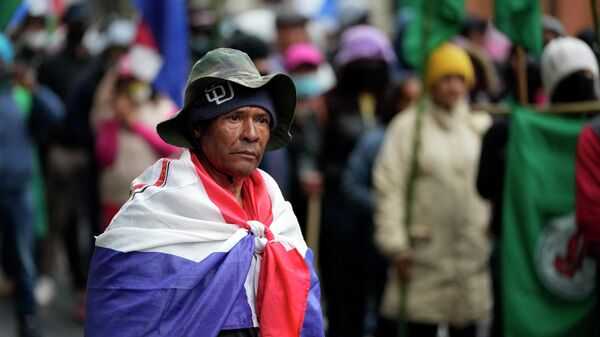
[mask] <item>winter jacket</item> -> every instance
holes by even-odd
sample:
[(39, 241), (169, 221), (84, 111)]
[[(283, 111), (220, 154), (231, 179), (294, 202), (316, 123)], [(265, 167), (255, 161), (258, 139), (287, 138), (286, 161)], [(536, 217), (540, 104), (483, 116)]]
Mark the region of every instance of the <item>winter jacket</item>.
[[(408, 321), (424, 323), (446, 323), (460, 327), (488, 317), (491, 307), (490, 282), (487, 264), (490, 247), (487, 231), (490, 217), (489, 206), (476, 192), (476, 178), (482, 135), (491, 123), (490, 117), (483, 113), (471, 113), (466, 102), (461, 101), (450, 111), (437, 106), (427, 97), (422, 102), (415, 104), (392, 120), (373, 171), (373, 180), (376, 190), (375, 219), (375, 240), (380, 250), (391, 259), (408, 253), (414, 260), (406, 297), (406, 312)], [(415, 122), (419, 103), (422, 110), (421, 141), (418, 153), (418, 162), (412, 206), (413, 215), (409, 230), (405, 230), (404, 219), (406, 212), (405, 196), (411, 163)], [(400, 299), (399, 280), (395, 267), (391, 265), (381, 310), (383, 317), (398, 318)]]

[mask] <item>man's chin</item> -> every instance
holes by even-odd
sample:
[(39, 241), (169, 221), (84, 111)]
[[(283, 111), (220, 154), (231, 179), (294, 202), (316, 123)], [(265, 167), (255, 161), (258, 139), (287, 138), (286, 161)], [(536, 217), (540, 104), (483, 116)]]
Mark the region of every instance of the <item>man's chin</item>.
[(236, 165), (235, 169), (230, 170), (230, 175), (236, 177), (249, 176), (253, 174), (257, 169), (258, 168), (258, 164), (255, 165), (247, 164)]

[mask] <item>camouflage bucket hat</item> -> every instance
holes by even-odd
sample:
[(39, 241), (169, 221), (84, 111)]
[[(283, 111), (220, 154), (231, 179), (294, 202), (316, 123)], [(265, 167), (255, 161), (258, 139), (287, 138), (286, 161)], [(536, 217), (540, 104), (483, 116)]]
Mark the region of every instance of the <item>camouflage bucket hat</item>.
[(186, 129), (189, 123), (187, 117), (189, 108), (200, 95), (207, 95), (205, 89), (220, 82), (229, 81), (253, 89), (265, 87), (270, 94), (276, 111), (277, 119), (277, 124), (271, 132), (266, 151), (274, 150), (286, 145), (292, 139), (289, 130), (293, 119), (296, 103), (296, 92), (294, 84), (290, 77), (284, 74), (277, 74), (265, 76), (261, 76), (248, 55), (238, 50), (226, 48), (219, 48), (209, 52), (194, 65), (189, 76), (185, 91), (184, 104), (181, 110), (173, 117), (158, 124), (157, 131), (160, 137), (167, 143), (181, 147), (193, 147), (186, 136)]

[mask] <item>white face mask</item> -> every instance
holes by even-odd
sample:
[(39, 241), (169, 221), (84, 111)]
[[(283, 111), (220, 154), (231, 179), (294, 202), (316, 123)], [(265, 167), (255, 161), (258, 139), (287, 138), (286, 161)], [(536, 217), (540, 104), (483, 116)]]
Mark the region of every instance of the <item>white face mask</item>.
[(97, 27), (90, 27), (85, 33), (83, 37), (82, 42), (85, 47), (91, 55), (96, 55), (100, 54), (105, 47), (106, 43), (106, 39), (104, 35), (99, 31)]
[(28, 30), (23, 34), (22, 39), (25, 45), (30, 48), (34, 50), (42, 50), (47, 47), (49, 43), (49, 39), (46, 31), (42, 30)]

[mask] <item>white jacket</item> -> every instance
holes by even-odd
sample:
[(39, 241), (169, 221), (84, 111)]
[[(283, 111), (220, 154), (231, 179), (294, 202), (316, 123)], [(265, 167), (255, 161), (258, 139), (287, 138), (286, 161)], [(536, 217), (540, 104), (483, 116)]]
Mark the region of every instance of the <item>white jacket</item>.
[[(476, 178), (482, 135), (492, 121), (486, 113), (471, 113), (467, 104), (462, 101), (449, 111), (437, 106), (430, 99), (425, 98), (422, 106), (423, 110), (417, 176), (415, 181), (412, 222), (408, 234), (404, 227), (406, 185), (411, 163), (417, 103), (396, 117), (389, 126), (385, 140), (375, 165), (373, 178), (376, 191), (375, 230), (375, 240), (381, 251), (391, 259), (401, 254), (410, 254), (414, 260), (406, 300), (408, 321), (424, 323), (448, 323), (459, 327), (488, 317), (491, 307), (491, 289), (487, 264), (490, 246), (486, 232), (489, 224), (489, 206), (479, 196), (476, 190)], [(381, 310), (385, 317), (398, 318), (400, 300), (399, 281), (395, 267), (391, 266)]]

